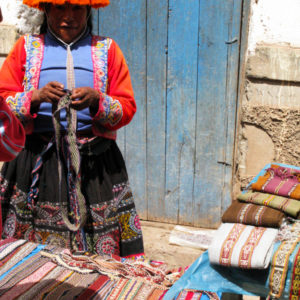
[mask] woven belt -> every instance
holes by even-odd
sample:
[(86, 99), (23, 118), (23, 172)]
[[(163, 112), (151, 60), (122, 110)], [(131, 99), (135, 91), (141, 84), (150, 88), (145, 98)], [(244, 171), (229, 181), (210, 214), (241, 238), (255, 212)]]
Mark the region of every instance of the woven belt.
[[(86, 220), (86, 205), (84, 197), (81, 191), (80, 164), (80, 155), (76, 139), (76, 134), (77, 118), (76, 111), (70, 107), (71, 100), (69, 92), (67, 95), (61, 98), (56, 107), (54, 107), (53, 122), (55, 133), (55, 141), (58, 158), (59, 193), (59, 200), (61, 207), (62, 218), (69, 230), (76, 231), (82, 227)], [(70, 223), (68, 216), (68, 204), (64, 205), (61, 197), (62, 167), (62, 152), (64, 153), (67, 161), (67, 179), (69, 191), (69, 198), (71, 214), (74, 219), (74, 223)], [(67, 128), (67, 134), (63, 137), (61, 137), (60, 120), (60, 111), (64, 109), (66, 110)]]

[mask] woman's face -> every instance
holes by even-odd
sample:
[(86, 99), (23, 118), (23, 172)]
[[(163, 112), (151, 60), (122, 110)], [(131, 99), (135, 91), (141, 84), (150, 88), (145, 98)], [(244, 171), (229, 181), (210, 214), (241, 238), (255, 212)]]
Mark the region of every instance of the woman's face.
[(70, 43), (80, 35), (84, 29), (87, 22), (87, 18), (88, 10), (87, 6), (79, 5), (75, 5), (67, 3), (61, 5), (51, 5), (47, 6), (45, 10), (48, 17), (47, 18), (48, 25), (56, 35), (66, 43)]

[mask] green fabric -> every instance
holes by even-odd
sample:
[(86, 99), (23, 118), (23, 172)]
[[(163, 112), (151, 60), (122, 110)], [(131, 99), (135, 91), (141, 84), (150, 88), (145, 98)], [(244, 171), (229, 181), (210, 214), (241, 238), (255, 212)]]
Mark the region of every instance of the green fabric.
[(246, 193), (242, 193), (238, 196), (238, 200), (241, 201), (268, 206), (273, 208), (278, 209), (291, 216), (295, 218), (297, 217), (300, 211), (300, 201), (298, 200), (288, 198), (276, 195), (274, 195), (266, 193), (255, 192), (251, 191), (247, 191)]

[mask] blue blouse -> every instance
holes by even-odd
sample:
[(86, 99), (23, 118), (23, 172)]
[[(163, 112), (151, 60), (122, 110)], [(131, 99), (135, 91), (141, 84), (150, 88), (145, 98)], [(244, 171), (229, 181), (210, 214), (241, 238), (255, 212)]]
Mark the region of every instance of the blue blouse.
[[(67, 48), (60, 42), (49, 32), (45, 35), (45, 42), (44, 55), (41, 70), (39, 84), (39, 88), (41, 88), (51, 81), (57, 81), (61, 83), (67, 88), (66, 70)], [(93, 70), (93, 66), (91, 54), (91, 46), (92, 36), (88, 33), (71, 47), (74, 64), (75, 82), (75, 87), (94, 87)], [(53, 131), (52, 116), (52, 104), (43, 102), (40, 106), (37, 118), (34, 121), (34, 132), (46, 132)], [(87, 108), (77, 112), (77, 131), (87, 130), (91, 130), (91, 120), (89, 108)], [(67, 124), (65, 111), (61, 111), (61, 124), (65, 129)]]

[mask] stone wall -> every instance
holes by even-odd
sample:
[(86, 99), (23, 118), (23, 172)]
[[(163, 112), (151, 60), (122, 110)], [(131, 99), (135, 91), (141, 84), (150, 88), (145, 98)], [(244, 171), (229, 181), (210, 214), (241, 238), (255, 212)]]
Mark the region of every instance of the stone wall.
[(300, 100), (300, 49), (286, 45), (268, 45), (260, 44), (256, 48), (254, 53), (247, 58), (246, 66), (245, 79), (239, 117), (240, 121), (238, 135), (235, 178), (234, 195), (240, 191), (240, 188), (244, 188), (251, 179), (268, 163), (277, 162), (300, 166), (300, 108), (299, 104)]

